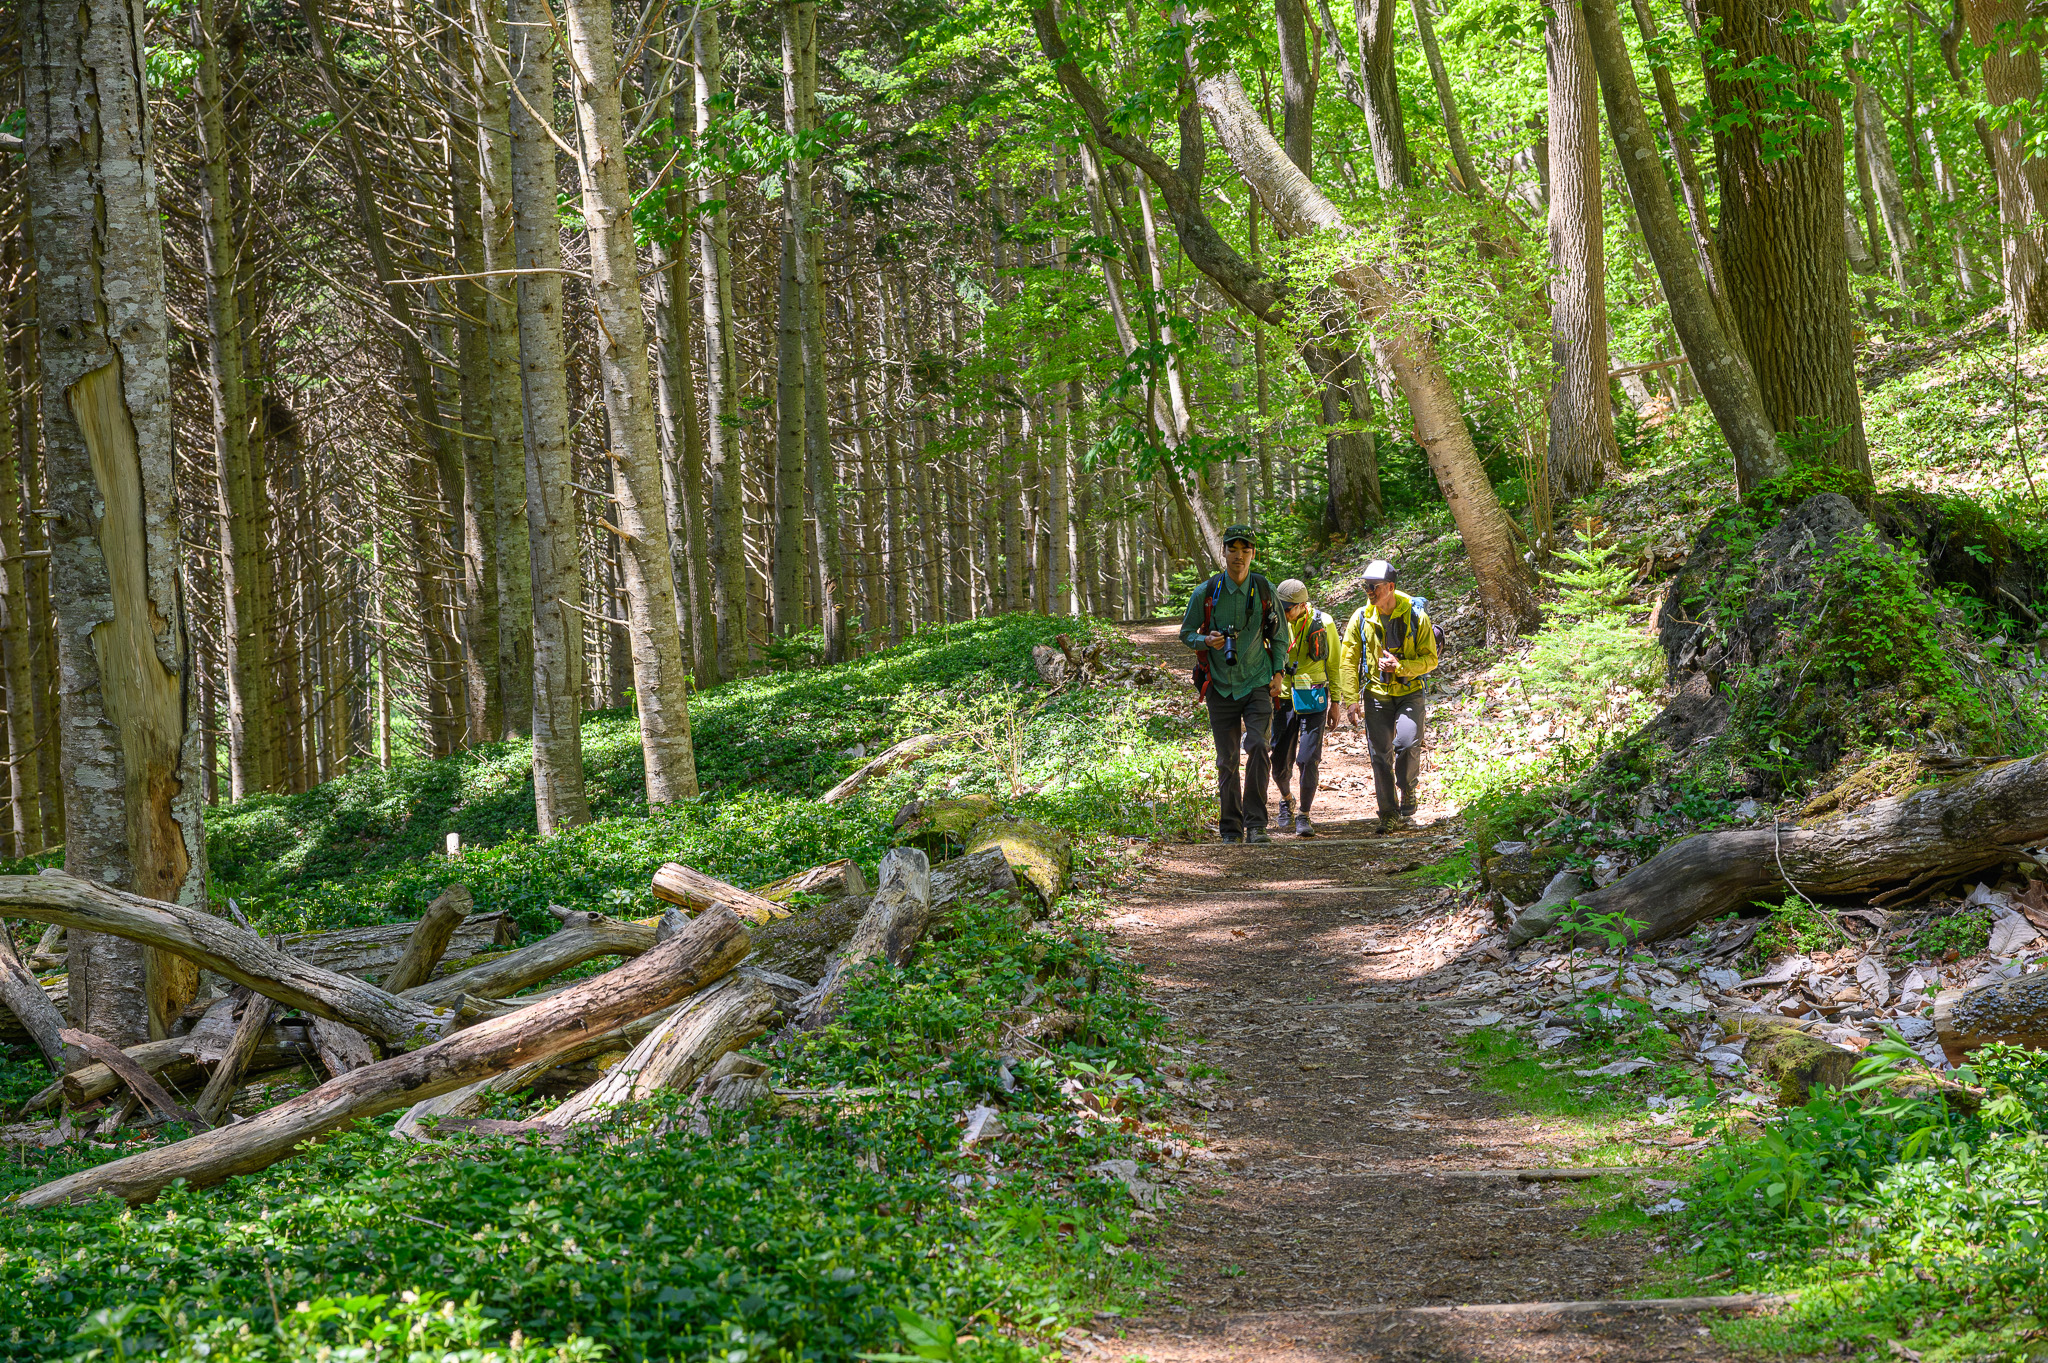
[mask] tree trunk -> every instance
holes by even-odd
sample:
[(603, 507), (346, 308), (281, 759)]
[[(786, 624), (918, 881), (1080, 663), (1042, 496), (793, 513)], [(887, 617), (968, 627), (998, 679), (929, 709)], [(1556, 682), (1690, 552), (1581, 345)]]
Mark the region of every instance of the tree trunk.
[(111, 1192), (133, 1203), (148, 1201), (176, 1179), (198, 1188), (268, 1167), (319, 1136), (578, 1045), (584, 1038), (672, 1004), (721, 978), (745, 955), (749, 941), (742, 925), (730, 914), (706, 914), (680, 934), (635, 961), (505, 1017), (489, 1020), (424, 1048), (358, 1069), (243, 1122), (47, 1183), (22, 1195), (16, 1205), (40, 1209)]
[(0, 561), (0, 647), (0, 684), (6, 689), (5, 724), (12, 855), (22, 858), (40, 850), (44, 844), (39, 756), (46, 737), (36, 720), (38, 712), (34, 662), (42, 631), (29, 590), (28, 543), (22, 519), (25, 465), (33, 461), (33, 435), (25, 421), (17, 423), (14, 395), (7, 367), (6, 312), (0, 309)]
[(1785, 92), (1811, 108), (1812, 114), (1789, 126), (1759, 83), (1716, 75), (1714, 64), (1723, 54), (1737, 71), (1779, 62), (1800, 73), (1811, 68), (1810, 42), (1790, 30), (1793, 17), (1812, 23), (1807, 0), (1701, 0), (1702, 19), (1719, 22), (1708, 62), (1708, 88), (1714, 110), (1722, 211), (1720, 234), (1728, 273), (1730, 303), (1770, 419), (1778, 432), (1795, 440), (1805, 459), (1869, 475), (1870, 467), (1855, 367), (1855, 311), (1847, 284), (1847, 263), (1839, 226), (1845, 202), (1841, 172), (1844, 151), (1839, 106), (1834, 96), (1810, 76), (1795, 80)]
[[(742, 470), (733, 332), (733, 310), (728, 213), (723, 205), (730, 199), (731, 183), (726, 177), (707, 176), (698, 189), (697, 242), (702, 282), (706, 392), (706, 473), (710, 486), (709, 555), (713, 613), (718, 624), (715, 679), (738, 678), (748, 655)], [(716, 6), (701, 7), (693, 30), (695, 130), (700, 147), (713, 131), (714, 103), (721, 95), (721, 49)]]
[[(1678, 172), (1689, 220), (1688, 224), (1706, 291), (1726, 334), (1731, 338), (1738, 336), (1734, 317), (1726, 298), (1725, 272), (1707, 208), (1707, 191), (1697, 165), (1692, 139), (1688, 136), (1686, 112), (1679, 102), (1668, 61), (1652, 59), (1651, 67), (1664, 124), (1668, 146)], [(1659, 29), (1648, 0), (1632, 0), (1632, 6), (1646, 49), (1661, 52)], [(1616, 64), (1617, 69), (1628, 67), (1625, 46), (1615, 49), (1623, 55)], [(1590, 30), (1595, 22), (1592, 9), (1586, 9)], [(1635, 91), (1634, 103), (1640, 113), (1640, 90)], [(1634, 88), (1634, 73), (1629, 69), (1627, 81)]]
[(845, 944), (834, 955), (817, 987), (801, 1003), (793, 1026), (813, 1031), (829, 1024), (843, 1010), (845, 993), (858, 973), (877, 960), (896, 967), (906, 963), (932, 919), (932, 877), (926, 854), (918, 849), (898, 847), (886, 855), (878, 871), (878, 889)]
[(2039, 101), (2043, 91), (2039, 23), (2024, 0), (1961, 0), (1971, 39), (1983, 51), (1984, 99), (1995, 108), (2012, 108), (2012, 116), (1988, 128), (1992, 167), (1996, 178), (2000, 220), (2003, 227), (2003, 261), (2007, 306), (2016, 330), (2048, 331), (2048, 151), (2027, 139), (2020, 111)]
[(1393, 24), (1397, 0), (1353, 0), (1355, 27), (1359, 49), (1366, 120), (1377, 181), (1382, 191), (1406, 190), (1413, 184), (1413, 161), (1401, 112)]
[[(1836, 896), (1914, 880), (1932, 872), (1954, 877), (2011, 861), (2014, 848), (2037, 845), (2048, 833), (2048, 756), (1991, 767), (1982, 773), (1900, 797), (1878, 801), (1811, 827), (1786, 826), (1699, 834), (1672, 845), (1604, 889), (1578, 895), (1575, 901), (1584, 917), (1617, 912), (1642, 925), (1634, 930), (1637, 940), (1659, 940), (1753, 902), (1785, 895), (1788, 883), (1805, 895)], [(1569, 904), (1560, 904), (1541, 914), (1525, 913), (1509, 933), (1510, 945), (1518, 945), (1550, 931)]]
[(1619, 458), (1613, 427), (1607, 335), (1598, 86), (1584, 19), (1575, 0), (1556, 0), (1550, 6), (1546, 37), (1551, 183), (1548, 218), (1552, 274), (1551, 336), (1555, 374), (1549, 410), (1548, 468), (1559, 502), (1574, 500), (1598, 488)]
[(537, 115), (554, 109), (557, 70), (548, 10), (536, 0), (510, 0), (511, 71), (519, 93), (510, 110), (512, 195), (517, 263), (518, 324), (533, 612), (533, 746), (537, 823), (541, 836), (591, 820), (584, 784), (580, 730), (582, 711), (582, 626), (578, 512), (573, 486), (559, 232), (555, 205), (559, 186), (553, 140)]
[[(205, 847), (200, 822), (204, 791), (181, 586), (162, 239), (137, 11), (109, 0), (64, 6), (33, 0), (24, 13), (27, 199), (36, 223), (39, 347), (52, 580), (57, 616), (67, 866), (148, 897), (188, 904), (205, 903)], [(78, 931), (71, 938), (72, 1009), (80, 1027), (120, 1046), (162, 1035), (196, 988), (197, 976), (182, 962), (146, 947)]]
[(698, 791), (687, 704), (687, 685), (676, 621), (675, 584), (663, 506), (661, 469), (633, 232), (611, 7), (599, 0), (573, 0), (564, 9), (580, 137), (584, 216), (591, 254), (591, 287), (603, 339), (598, 349), (617, 478), (615, 490), (632, 645), (634, 683), (650, 805), (694, 797)]
[(735, 972), (688, 999), (607, 1070), (600, 1080), (536, 1119), (544, 1125), (563, 1127), (600, 1118), (616, 1105), (647, 1099), (663, 1090), (686, 1091), (714, 1062), (763, 1033), (780, 1005), (774, 993), (757, 979)]
[(1313, 131), (1318, 69), (1311, 56), (1306, 36), (1307, 19), (1301, 0), (1274, 0), (1277, 44), (1283, 114), (1282, 144), (1289, 158), (1313, 179)]
[(1691, 370), (1735, 458), (1738, 487), (1745, 492), (1784, 472), (1787, 462), (1739, 336), (1726, 329), (1686, 230), (1679, 222), (1612, 0), (1582, 0), (1582, 11), (1620, 166), (1627, 180), (1638, 221)]
[(772, 631), (783, 638), (798, 632), (803, 623), (800, 583), (804, 565), (804, 402), (801, 304), (797, 286), (796, 238), (800, 230), (792, 184), (785, 170), (784, 217), (780, 231), (780, 265), (776, 298), (776, 423), (774, 491)]
[(1442, 58), (1429, 9), (1429, 0), (1412, 0), (1411, 6), (1444, 121), (1447, 139), (1462, 192), (1476, 199), (1483, 196), (1484, 190), (1469, 151), (1454, 93)]

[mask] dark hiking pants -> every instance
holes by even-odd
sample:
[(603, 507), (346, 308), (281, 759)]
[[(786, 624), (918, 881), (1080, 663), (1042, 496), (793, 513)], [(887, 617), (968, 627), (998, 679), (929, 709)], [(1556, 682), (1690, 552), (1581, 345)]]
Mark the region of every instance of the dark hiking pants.
[[(1275, 709), (1269, 690), (1262, 684), (1243, 697), (1228, 698), (1212, 687), (1206, 699), (1215, 748), (1220, 811), (1218, 832), (1225, 835), (1266, 828), (1269, 745)], [(1243, 778), (1240, 785), (1240, 749), (1244, 755)]]
[(1294, 806), (1300, 815), (1309, 815), (1318, 785), (1320, 759), (1327, 711), (1304, 713), (1288, 709), (1276, 716), (1270, 760), (1272, 778), (1283, 801), (1295, 801), (1290, 788), (1298, 774), (1299, 801)]
[(1393, 817), (1401, 805), (1414, 805), (1421, 753), (1426, 736), (1426, 704), (1423, 690), (1390, 699), (1368, 693), (1365, 698), (1365, 717), (1375, 782), (1378, 811), (1381, 818)]

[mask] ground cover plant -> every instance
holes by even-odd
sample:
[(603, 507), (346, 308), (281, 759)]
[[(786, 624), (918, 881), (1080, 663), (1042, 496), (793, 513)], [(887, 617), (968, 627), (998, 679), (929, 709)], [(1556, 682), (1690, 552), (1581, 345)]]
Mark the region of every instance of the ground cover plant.
[[(1127, 839), (1161, 834), (1189, 803), (1179, 689), (1051, 692), (1029, 676), (1028, 645), (1087, 624), (1022, 617), (946, 628), (850, 666), (777, 672), (699, 698), (702, 799), (650, 813), (631, 796), (630, 744), (607, 745), (626, 716), (594, 715), (588, 729), (595, 781), (621, 791), (593, 826), (535, 839), (514, 749), (361, 774), (304, 796), (251, 802), (218, 820), (225, 886), (267, 930), (404, 917), (448, 881), (471, 885), (481, 909), (509, 908), (527, 930), (547, 930), (546, 905), (640, 914), (653, 866), (675, 858), (749, 885), (844, 854), (875, 870), (896, 807), (911, 790), (985, 793), (1079, 837), (1078, 886), (1038, 922), (1007, 900), (959, 909), (909, 966), (866, 978), (831, 1027), (784, 1045), (756, 1044), (780, 1086), (819, 1097), (697, 1117), (670, 1101), (624, 1112), (569, 1147), (462, 1136), (423, 1146), (391, 1137), (382, 1118), (252, 1177), (128, 1210), (106, 1202), (8, 1221), (0, 1231), (0, 1338), (10, 1356), (124, 1358), (414, 1357), (423, 1347), (529, 1359), (841, 1359), (899, 1348), (921, 1357), (1027, 1357), (1077, 1315), (1144, 1290), (1150, 1270), (1121, 1249), (1133, 1233), (1134, 1193), (1101, 1163), (1125, 1159), (1154, 1181), (1170, 1131), (1149, 1056), (1160, 1026), (1133, 970), (1097, 930), (1103, 895), (1125, 872)], [(858, 762), (844, 748), (957, 728), (958, 746), (835, 807), (814, 797)], [(70, 1143), (5, 1170), (6, 1193), (129, 1151)], [(1047, 1010), (1069, 1019), (1061, 1040), (1005, 1049), (1005, 1027)], [(455, 860), (420, 855), (450, 825), (475, 841)], [(960, 1148), (966, 1113), (984, 1104), (997, 1114), (970, 1150)], [(7, 1065), (12, 1090), (33, 1087), (39, 1064)], [(989, 761), (990, 725), (1005, 714), (1004, 762)], [(494, 1116), (525, 1116), (534, 1101), (499, 1098)], [(767, 778), (750, 777), (752, 752), (769, 754)]]

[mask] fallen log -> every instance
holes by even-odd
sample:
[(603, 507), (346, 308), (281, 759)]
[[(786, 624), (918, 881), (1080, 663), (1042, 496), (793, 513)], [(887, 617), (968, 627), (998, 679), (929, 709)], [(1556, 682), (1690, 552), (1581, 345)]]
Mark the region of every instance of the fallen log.
[(201, 911), (152, 900), (59, 873), (49, 872), (34, 876), (0, 876), (0, 908), (11, 914), (87, 932), (104, 932), (162, 949), (306, 1013), (342, 1022), (392, 1045), (414, 1044), (438, 1036), (452, 1020), (452, 1013), (415, 1000), (397, 998), (363, 981), (296, 960), (245, 929)]
[(62, 1031), (62, 1039), (111, 1069), (136, 1097), (146, 1103), (168, 1120), (179, 1120), (203, 1128), (209, 1125), (175, 1101), (153, 1077), (131, 1061), (118, 1046), (93, 1034), (67, 1028)]
[(838, 899), (791, 914), (754, 930), (752, 935), (757, 947), (747, 964), (813, 983), (824, 975), (833, 953), (845, 943), (871, 903), (871, 897)]
[(598, 913), (576, 912), (566, 915), (563, 928), (532, 945), (491, 957), (476, 965), (410, 989), (403, 997), (409, 1001), (445, 1006), (457, 1005), (465, 994), (485, 999), (502, 998), (589, 960), (608, 955), (638, 956), (656, 946), (654, 926), (617, 920)]
[(1803, 1105), (1816, 1089), (1846, 1087), (1860, 1053), (1820, 1040), (1794, 1024), (1758, 1014), (1726, 1013), (1717, 1016), (1726, 1033), (1749, 1038), (1742, 1057), (1749, 1067), (1777, 1084), (1779, 1105), (1790, 1108)]
[(244, 1002), (242, 1015), (224, 1052), (214, 1065), (195, 1109), (206, 1122), (216, 1123), (225, 1115), (244, 1074), (253, 1068), (262, 1041), (270, 1029), (276, 1005), (259, 995), (253, 995)]
[(1002, 848), (992, 847), (932, 867), (931, 876), (932, 911), (937, 919), (964, 899), (981, 896), (1013, 893), (1020, 882)]
[(488, 1021), (419, 1049), (351, 1072), (235, 1125), (59, 1178), (20, 1195), (15, 1205), (33, 1208), (55, 1206), (110, 1192), (132, 1203), (150, 1200), (175, 1179), (202, 1187), (270, 1166), (307, 1141), (362, 1120), (452, 1090), (520, 1064), (557, 1055), (591, 1035), (677, 1002), (726, 974), (745, 956), (749, 943), (743, 923), (730, 911), (714, 910), (701, 915), (688, 929), (637, 959), (513, 1015)]
[(793, 1025), (804, 1031), (827, 1026), (843, 1009), (845, 992), (859, 972), (879, 959), (898, 966), (906, 962), (931, 921), (931, 878), (927, 856), (917, 848), (899, 847), (885, 855), (878, 874), (880, 885), (844, 945), (834, 955), (817, 987), (798, 1005), (799, 1013)]
[[(298, 959), (338, 973), (387, 981), (419, 927), (419, 920), (317, 933), (287, 934), (277, 940), (279, 948)], [(444, 950), (444, 959), (462, 960), (488, 951), (515, 945), (520, 932), (510, 913), (476, 914), (460, 920)]]
[[(1960, 876), (2012, 861), (2014, 846), (2035, 846), (2048, 836), (2048, 754), (2000, 765), (1931, 788), (1866, 804), (1808, 827), (1788, 825), (1700, 834), (1672, 845), (1605, 888), (1575, 897), (1586, 916), (1618, 914), (1642, 924), (1636, 940), (1649, 941), (1670, 937), (1731, 910), (1788, 893), (1787, 881), (1804, 895), (1842, 896), (1939, 872)], [(1554, 929), (1568, 906), (1560, 904), (1545, 914), (1525, 913), (1509, 932), (1508, 945), (1514, 948)]]
[(835, 804), (849, 797), (874, 778), (911, 763), (932, 752), (940, 750), (958, 741), (959, 735), (923, 734), (905, 739), (893, 745), (849, 775), (819, 798), (820, 803)]
[(869, 889), (859, 867), (851, 858), (842, 858), (804, 871), (759, 888), (756, 892), (761, 897), (786, 906), (793, 896), (804, 893), (818, 894), (826, 898), (867, 896)]
[(616, 1063), (595, 1083), (537, 1119), (545, 1125), (563, 1127), (591, 1120), (622, 1103), (644, 1099), (664, 1089), (687, 1089), (719, 1059), (762, 1034), (779, 1005), (771, 991), (757, 981), (733, 974), (687, 1001), (637, 1043), (626, 1057)]
[(1941, 991), (1935, 999), (1934, 1017), (1937, 1039), (1951, 1064), (1961, 1063), (1965, 1054), (1982, 1046), (1996, 1042), (2048, 1051), (2048, 974), (2034, 973), (1985, 984), (1973, 989)]
[(331, 1078), (335, 1078), (375, 1063), (378, 1057), (368, 1040), (350, 1027), (322, 1019), (314, 1019), (311, 1029), (314, 1052)]
[[(195, 1060), (188, 1048), (189, 1038), (168, 1038), (123, 1049), (126, 1056), (146, 1072), (161, 1075), (164, 1083), (181, 1087), (205, 1080), (209, 1069)], [(120, 1087), (120, 1080), (107, 1065), (89, 1062), (40, 1091), (24, 1105), (23, 1113), (34, 1112), (61, 1100), (74, 1107), (84, 1107)], [(280, 1068), (300, 1063), (304, 1058), (294, 1041), (273, 1026), (261, 1032), (246, 1069), (250, 1072)]]
[(237, 1025), (236, 1019), (250, 995), (248, 990), (238, 988), (211, 1000), (200, 1019), (184, 1036), (184, 1054), (201, 1065), (216, 1065), (230, 1047)]
[(894, 820), (897, 839), (902, 844), (922, 848), (929, 856), (942, 859), (965, 851), (968, 837), (979, 824), (1001, 812), (1001, 806), (991, 797), (971, 795), (908, 802), (898, 812)]
[(676, 863), (666, 863), (654, 874), (651, 893), (657, 898), (692, 912), (702, 912), (722, 903), (748, 922), (764, 924), (787, 915), (790, 911), (786, 906)]
[(400, 994), (427, 982), (448, 948), (456, 930), (474, 907), (474, 901), (467, 888), (458, 883), (445, 888), (428, 907), (414, 928), (399, 959), (382, 983), (389, 993)]
[(1045, 824), (1006, 815), (997, 815), (983, 821), (970, 832), (966, 844), (966, 855), (993, 850), (1000, 851), (1020, 881), (1031, 886), (1048, 909), (1067, 891), (1071, 880), (1072, 842), (1063, 834)]
[(44, 1055), (52, 1071), (62, 1075), (86, 1063), (85, 1053), (61, 1039), (66, 1021), (40, 983), (23, 963), (15, 951), (10, 932), (4, 923), (0, 923), (0, 997)]

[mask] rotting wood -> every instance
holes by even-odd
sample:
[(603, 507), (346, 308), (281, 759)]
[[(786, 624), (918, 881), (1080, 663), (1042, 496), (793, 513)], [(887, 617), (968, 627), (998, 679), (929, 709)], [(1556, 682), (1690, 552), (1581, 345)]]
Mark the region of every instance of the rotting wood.
[(971, 897), (1015, 893), (1020, 880), (1000, 847), (992, 847), (936, 865), (931, 872), (931, 899), (934, 918), (940, 917), (963, 900)]
[(178, 1120), (203, 1128), (210, 1125), (176, 1102), (155, 1078), (127, 1057), (122, 1049), (99, 1037), (67, 1027), (62, 1033), (63, 1041), (109, 1067), (135, 1096), (145, 1102), (167, 1119)]
[(867, 895), (870, 891), (857, 863), (849, 858), (842, 858), (806, 870), (758, 888), (754, 893), (779, 904), (786, 904), (795, 895), (805, 893), (818, 894), (826, 898)]
[(250, 995), (246, 989), (237, 988), (229, 993), (210, 1000), (203, 1015), (184, 1037), (183, 1054), (196, 1063), (209, 1066), (217, 1063), (231, 1045), (238, 1014)]
[[(276, 941), (280, 949), (300, 960), (343, 974), (383, 979), (397, 966), (419, 925), (414, 921), (308, 934), (286, 934)], [(484, 952), (516, 945), (519, 933), (511, 914), (472, 914), (458, 923), (442, 959), (460, 961)]]
[(757, 981), (734, 974), (681, 1005), (595, 1083), (537, 1119), (558, 1128), (596, 1119), (618, 1104), (645, 1099), (664, 1089), (686, 1090), (721, 1057), (761, 1035), (779, 1005), (771, 991)]
[(1031, 886), (1048, 909), (1065, 893), (1071, 881), (1072, 843), (1064, 834), (1044, 823), (998, 814), (981, 822), (966, 836), (967, 855), (998, 849), (1009, 863), (1020, 882)]
[(587, 1037), (681, 1000), (733, 969), (750, 946), (743, 923), (730, 910), (713, 910), (701, 915), (685, 932), (619, 968), (590, 979), (510, 1017), (494, 1019), (421, 1048), (352, 1072), (237, 1124), (54, 1180), (22, 1194), (15, 1205), (28, 1208), (55, 1206), (110, 1192), (132, 1203), (150, 1200), (178, 1178), (200, 1187), (268, 1167), (308, 1141), (351, 1124), (462, 1086), (517, 1065), (561, 1053)]
[(1937, 1038), (1950, 1064), (1960, 1063), (1965, 1054), (1985, 1044), (2002, 1043), (2048, 1051), (2048, 974), (2032, 973), (1967, 989), (1941, 991), (1935, 999), (1934, 1018)]
[(0, 876), (0, 905), (12, 914), (87, 932), (99, 932), (146, 943), (312, 1015), (346, 1023), (384, 1042), (401, 1045), (437, 1037), (453, 1019), (452, 1013), (411, 998), (399, 999), (365, 982), (298, 961), (242, 928), (198, 910), (148, 899), (60, 873), (48, 872), (34, 876)]
[(931, 921), (931, 875), (927, 855), (917, 848), (899, 847), (886, 854), (878, 873), (879, 887), (844, 945), (833, 956), (817, 987), (800, 1004), (795, 1026), (809, 1031), (828, 1024), (843, 1007), (845, 992), (857, 973), (878, 959), (894, 965), (904, 964)]
[(871, 780), (958, 742), (959, 735), (920, 734), (896, 743), (849, 775), (819, 798), (821, 804), (835, 804), (851, 796)]
[(330, 1076), (335, 1078), (377, 1062), (377, 1055), (367, 1039), (350, 1027), (322, 1019), (314, 1019), (311, 1029), (314, 1051)]
[(0, 997), (43, 1054), (51, 1069), (60, 1075), (76, 1069), (87, 1061), (83, 1052), (66, 1044), (61, 1035), (65, 1027), (64, 1017), (43, 987), (16, 954), (8, 926), (0, 922)]
[(607, 955), (637, 956), (655, 947), (655, 927), (644, 924), (622, 921), (601, 914), (578, 912), (567, 914), (562, 928), (539, 942), (492, 957), (469, 968), (413, 988), (404, 995), (405, 1000), (447, 1006), (457, 1005), (465, 994), (487, 999), (501, 998), (592, 959)]
[(399, 959), (382, 985), (389, 993), (400, 994), (427, 982), (448, 948), (456, 930), (475, 906), (470, 891), (462, 884), (451, 884), (436, 897), (416, 924)]
[(1816, 1089), (1845, 1087), (1861, 1053), (1828, 1043), (1791, 1022), (1758, 1014), (1724, 1012), (1716, 1017), (1729, 1035), (1749, 1038), (1742, 1057), (1750, 1069), (1778, 1084), (1778, 1103), (1785, 1107), (1802, 1106)]
[(654, 874), (651, 888), (655, 897), (698, 914), (716, 905), (723, 904), (748, 922), (764, 924), (788, 915), (790, 910), (785, 906), (702, 873), (679, 863), (666, 863)]
[(260, 995), (252, 995), (244, 1004), (242, 1015), (225, 1052), (213, 1067), (195, 1108), (199, 1115), (209, 1123), (217, 1123), (226, 1113), (244, 1075), (252, 1069), (264, 1068), (258, 1064), (261, 1043), (269, 1032), (276, 1007), (272, 1001)]
[[(1821, 897), (1844, 895), (1933, 874), (1960, 876), (2009, 862), (2013, 845), (2035, 846), (2048, 836), (2048, 753), (1900, 796), (1876, 801), (1808, 827), (1786, 825), (1700, 834), (1678, 842), (1606, 887), (1576, 897), (1587, 917), (1616, 913), (1644, 924), (1636, 938), (1648, 942), (1672, 936), (1730, 910), (1785, 894), (1788, 880), (1802, 894)], [(1508, 945), (1516, 947), (1554, 929), (1564, 905), (1545, 915), (1525, 914), (1509, 932)]]

